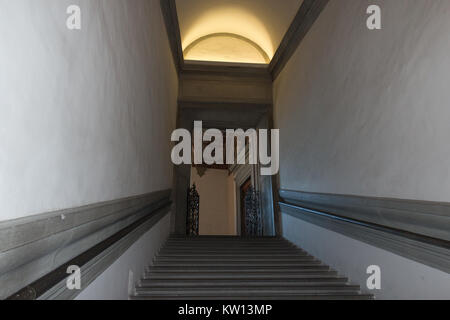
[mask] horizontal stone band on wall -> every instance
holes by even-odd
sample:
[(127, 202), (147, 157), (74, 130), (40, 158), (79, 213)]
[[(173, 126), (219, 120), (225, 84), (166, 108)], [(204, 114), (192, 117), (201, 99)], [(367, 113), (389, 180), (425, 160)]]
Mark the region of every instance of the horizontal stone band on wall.
[(169, 207), (171, 190), (165, 190), (151, 193), (146, 195), (111, 201), (77, 208), (39, 215), (24, 218), (0, 223), (0, 299), (4, 299), (76, 257), (128, 227), (139, 221), (147, 221), (146, 217), (154, 215), (159, 209)]
[(450, 204), (418, 201), (325, 194), (312, 193), (295, 191), (280, 190), (280, 207), (282, 212), (306, 221), (389, 251), (446, 272), (450, 272)]

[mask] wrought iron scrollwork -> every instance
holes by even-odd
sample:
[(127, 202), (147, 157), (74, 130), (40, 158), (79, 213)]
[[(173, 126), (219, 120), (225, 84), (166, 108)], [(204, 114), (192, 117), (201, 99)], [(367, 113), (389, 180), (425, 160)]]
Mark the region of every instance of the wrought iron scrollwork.
[(199, 234), (199, 202), (200, 198), (198, 193), (196, 189), (196, 185), (195, 184), (189, 189), (188, 199), (188, 203), (187, 226), (187, 235), (190, 236), (198, 236)]
[(262, 227), (262, 223), (260, 207), (259, 194), (252, 186), (247, 192), (245, 199), (245, 218), (246, 230), (247, 236), (262, 236), (263, 232)]

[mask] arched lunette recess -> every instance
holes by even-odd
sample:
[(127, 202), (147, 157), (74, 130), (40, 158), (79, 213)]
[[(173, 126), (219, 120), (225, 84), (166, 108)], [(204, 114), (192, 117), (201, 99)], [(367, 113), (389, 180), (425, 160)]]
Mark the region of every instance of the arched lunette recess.
[[(186, 60), (203, 60), (210, 61), (231, 62), (254, 63), (270, 63), (270, 59), (268, 55), (258, 44), (247, 38), (233, 33), (214, 33), (202, 37), (196, 40), (186, 47), (184, 51), (184, 56)], [(207, 52), (208, 48), (211, 52)], [(221, 50), (221, 52), (216, 51)]]

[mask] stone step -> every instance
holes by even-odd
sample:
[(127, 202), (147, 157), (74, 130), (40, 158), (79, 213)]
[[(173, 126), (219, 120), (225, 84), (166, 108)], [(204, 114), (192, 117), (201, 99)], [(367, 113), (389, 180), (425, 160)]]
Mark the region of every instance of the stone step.
[(316, 278), (312, 279), (289, 279), (289, 281), (281, 279), (245, 279), (241, 280), (235, 279), (214, 279), (214, 281), (209, 280), (195, 279), (171, 280), (153, 280), (155, 279), (141, 280), (139, 283), (139, 287), (157, 287), (161, 288), (178, 287), (184, 287), (188, 288), (195, 287), (233, 287), (238, 286), (251, 288), (254, 287), (265, 287), (269, 286), (288, 287), (315, 286), (319, 287), (340, 285), (344, 286), (348, 284), (347, 279), (343, 278), (333, 278), (329, 279), (325, 278)]
[(175, 268), (179, 269), (183, 272), (183, 268), (202, 268), (206, 269), (215, 268), (219, 268), (220, 270), (224, 270), (228, 268), (242, 268), (240, 269), (249, 268), (286, 268), (284, 267), (300, 269), (321, 266), (328, 268), (327, 266), (323, 266), (321, 262), (315, 261), (292, 262), (276, 261), (272, 262), (250, 261), (223, 261), (215, 262), (217, 261), (184, 262), (180, 261), (179, 263), (171, 262), (161, 262), (155, 261), (151, 267), (171, 268)]
[(243, 271), (252, 272), (294, 272), (302, 270), (319, 271), (326, 271), (331, 269), (325, 265), (318, 265), (310, 264), (312, 265), (291, 266), (269, 265), (265, 266), (251, 265), (247, 265), (239, 266), (241, 265), (218, 266), (182, 265), (168, 265), (160, 266), (158, 265), (149, 267), (148, 271), (155, 272), (207, 272), (205, 271), (214, 272), (245, 272)]
[(273, 263), (294, 263), (316, 261), (314, 257), (310, 256), (293, 256), (286, 257), (278, 257), (268, 256), (264, 257), (244, 256), (239, 257), (235, 256), (223, 257), (218, 256), (206, 257), (189, 256), (183, 257), (174, 257), (158, 256), (154, 258), (154, 263), (212, 263), (210, 262), (219, 263), (237, 263), (241, 262), (256, 263), (264, 263), (268, 262)]
[(247, 280), (252, 279), (257, 280), (266, 279), (270, 280), (277, 279), (293, 279), (291, 280), (300, 279), (333, 279), (339, 277), (336, 271), (307, 271), (285, 272), (284, 271), (278, 272), (268, 272), (264, 273), (258, 272), (195, 272), (186, 273), (162, 272), (153, 272), (149, 271), (144, 274), (144, 279), (151, 280), (165, 280), (182, 279), (186, 280), (193, 279), (197, 280), (201, 279), (214, 281), (215, 280), (228, 279), (239, 280)]
[(240, 246), (220, 245), (216, 246), (212, 245), (205, 245), (201, 246), (167, 246), (160, 250), (194, 250), (198, 251), (207, 250), (215, 250), (219, 251), (224, 250), (232, 251), (237, 250), (243, 250), (251, 252), (256, 251), (265, 251), (267, 250), (275, 252), (281, 250), (281, 251), (298, 252), (305, 252), (300, 249), (294, 247), (282, 246), (257, 246), (253, 245), (247, 246)]
[(360, 292), (359, 286), (351, 286), (316, 286), (310, 287), (306, 286), (290, 287), (281, 286), (279, 287), (267, 287), (249, 288), (237, 286), (233, 287), (197, 288), (182, 287), (172, 288), (168, 288), (154, 287), (150, 288), (136, 287), (136, 294), (150, 296), (154, 295), (159, 296), (177, 296), (179, 297), (197, 295), (235, 296), (238, 295), (262, 295), (266, 296), (275, 295), (289, 295), (312, 294), (330, 294), (330, 295), (342, 293), (351, 294), (359, 294)]
[(248, 237), (226, 236), (200, 236), (198, 237), (185, 238), (181, 237), (177, 238), (178, 237), (172, 237), (167, 240), (167, 243), (177, 242), (186, 243), (212, 242), (237, 242), (242, 243), (259, 242), (257, 243), (264, 242), (274, 243), (278, 242), (287, 243), (291, 243), (284, 238), (278, 237)]
[(232, 249), (228, 248), (212, 249), (214, 248), (206, 249), (172, 249), (167, 248), (160, 250), (159, 255), (170, 254), (231, 254), (235, 253), (240, 254), (246, 254), (250, 255), (257, 254), (263, 254), (267, 255), (278, 254), (305, 254), (305, 252), (293, 249), (292, 250), (288, 249), (273, 250), (263, 249)]
[[(324, 301), (328, 300), (332, 301), (361, 300), (373, 300), (373, 295), (355, 294), (307, 294), (287, 295), (279, 294), (277, 295), (254, 295), (250, 296), (246, 295), (239, 296), (239, 295), (226, 296), (204, 295), (205, 296), (197, 295), (190, 295), (192, 296), (185, 295), (181, 298), (184, 300), (193, 301), (199, 300), (220, 301), (250, 301), (255, 300), (260, 301), (289, 300), (293, 300), (297, 301), (302, 300), (310, 301), (319, 300)], [(130, 297), (131, 300), (169, 300), (180, 300), (180, 297), (176, 296), (160, 296), (154, 295), (150, 296), (140, 295)]]
[(219, 253), (203, 254), (199, 253), (183, 254), (182, 253), (178, 254), (163, 254), (159, 253), (156, 257), (175, 259), (175, 260), (188, 258), (197, 259), (221, 258), (225, 259), (232, 258), (244, 258), (267, 259), (279, 259), (302, 258), (313, 258), (312, 256), (305, 254), (277, 254), (275, 253), (270, 255), (262, 253), (258, 254), (252, 254), (250, 255), (246, 253)]

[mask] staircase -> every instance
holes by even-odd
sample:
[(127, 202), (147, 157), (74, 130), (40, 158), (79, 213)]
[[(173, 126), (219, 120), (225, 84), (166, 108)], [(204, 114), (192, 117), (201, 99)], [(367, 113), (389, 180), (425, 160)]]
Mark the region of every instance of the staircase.
[(260, 300), (291, 299), (373, 299), (371, 295), (361, 295), (359, 286), (349, 284), (347, 279), (339, 276), (336, 272), (284, 239), (278, 238), (199, 237), (195, 238), (181, 238), (171, 237), (155, 258), (153, 265), (148, 267), (143, 278), (138, 284), (131, 299), (150, 300), (231, 300), (255, 299)]

